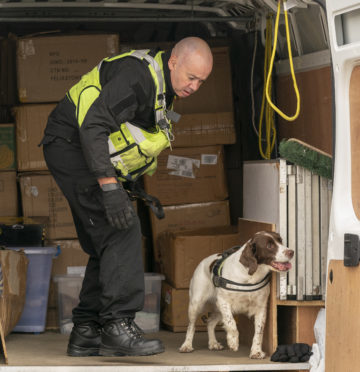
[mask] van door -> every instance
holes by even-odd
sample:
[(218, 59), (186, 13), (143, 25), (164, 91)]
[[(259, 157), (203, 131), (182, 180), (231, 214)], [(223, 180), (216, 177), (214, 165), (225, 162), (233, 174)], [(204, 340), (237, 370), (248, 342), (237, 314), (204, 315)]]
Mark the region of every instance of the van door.
[(326, 302), (326, 346), (325, 359), (327, 372), (352, 372), (360, 369), (360, 316), (360, 278), (359, 255), (360, 215), (360, 2), (353, 0), (327, 0), (326, 3), (334, 78), (336, 119), (335, 130), (335, 153), (333, 195), (330, 222), (328, 253), (328, 272)]

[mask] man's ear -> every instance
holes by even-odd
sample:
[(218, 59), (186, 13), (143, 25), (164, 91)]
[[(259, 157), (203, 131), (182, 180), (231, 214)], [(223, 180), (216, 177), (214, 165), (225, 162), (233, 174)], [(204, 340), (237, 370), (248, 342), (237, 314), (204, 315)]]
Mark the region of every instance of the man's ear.
[(244, 266), (249, 268), (248, 273), (249, 275), (253, 275), (257, 269), (258, 264), (254, 254), (254, 249), (253, 244), (249, 243), (247, 243), (245, 248), (240, 257), (240, 261)]
[(168, 66), (170, 71), (173, 71), (176, 67), (177, 61), (177, 57), (175, 55), (171, 55), (168, 61)]

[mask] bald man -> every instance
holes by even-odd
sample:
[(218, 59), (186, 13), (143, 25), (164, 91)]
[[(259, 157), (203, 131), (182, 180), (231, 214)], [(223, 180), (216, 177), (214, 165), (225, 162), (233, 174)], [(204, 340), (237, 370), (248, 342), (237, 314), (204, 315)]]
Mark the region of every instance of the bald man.
[(211, 51), (207, 44), (201, 39), (193, 37), (189, 37), (184, 39), (177, 43), (172, 51), (168, 64), (170, 70), (171, 82), (173, 90), (178, 97), (186, 97), (198, 90), (200, 86), (206, 79), (209, 75), (212, 69), (213, 60)]
[(154, 173), (156, 168), (156, 158), (162, 150), (169, 147), (172, 136), (171, 120), (177, 116), (172, 110), (174, 97), (186, 97), (197, 91), (210, 74), (212, 67), (212, 54), (206, 42), (195, 37), (180, 40), (171, 51), (137, 50), (117, 56), (104, 59), (67, 92), (65, 97), (50, 114), (42, 142), (46, 164), (69, 203), (81, 247), (89, 256), (78, 305), (73, 309), (73, 326), (66, 353), (71, 356), (83, 356), (102, 355), (106, 356), (149, 355), (164, 352), (164, 347), (160, 340), (144, 338), (142, 332), (134, 321), (136, 312), (142, 310), (144, 303), (144, 279), (140, 223), (131, 203), (126, 188), (134, 184), (141, 175)]

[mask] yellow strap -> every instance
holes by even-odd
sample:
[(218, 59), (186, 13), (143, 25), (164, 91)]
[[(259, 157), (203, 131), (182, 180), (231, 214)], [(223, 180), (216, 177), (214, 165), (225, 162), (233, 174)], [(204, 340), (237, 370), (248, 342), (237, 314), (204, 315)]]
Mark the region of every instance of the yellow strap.
[[(267, 100), (272, 108), (283, 118), (288, 121), (293, 121), (299, 116), (300, 110), (300, 97), (296, 80), (293, 65), (292, 55), (291, 48), (289, 30), (287, 11), (288, 10), (284, 9), (286, 30), (287, 45), (288, 47), (289, 61), (292, 79), (297, 101), (297, 106), (295, 114), (291, 117), (282, 112), (279, 108), (274, 105), (272, 101), (269, 93), (269, 89), (274, 60), (275, 56), (277, 41), (278, 29), (279, 23), (279, 19), (281, 8), (280, 0), (278, 2), (278, 7), (275, 25), (274, 43), (273, 48), (270, 65), (270, 69), (267, 77), (266, 84), (266, 96)], [(286, 2), (284, 0), (281, 1)]]

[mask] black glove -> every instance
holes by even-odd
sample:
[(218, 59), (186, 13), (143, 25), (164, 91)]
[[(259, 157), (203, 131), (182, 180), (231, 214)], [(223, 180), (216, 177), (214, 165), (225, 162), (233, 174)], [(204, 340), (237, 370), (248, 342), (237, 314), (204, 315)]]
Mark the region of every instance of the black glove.
[(127, 229), (131, 227), (134, 223), (136, 215), (127, 193), (122, 186), (118, 183), (112, 183), (110, 184), (105, 184), (101, 186), (103, 193), (103, 198), (106, 215), (110, 225), (121, 230)]
[(309, 360), (312, 354), (310, 345), (303, 343), (293, 343), (295, 344), (282, 345), (278, 345), (276, 350), (271, 357), (271, 361), (278, 362), (278, 361), (283, 362), (290, 362), (292, 363), (305, 362)]

